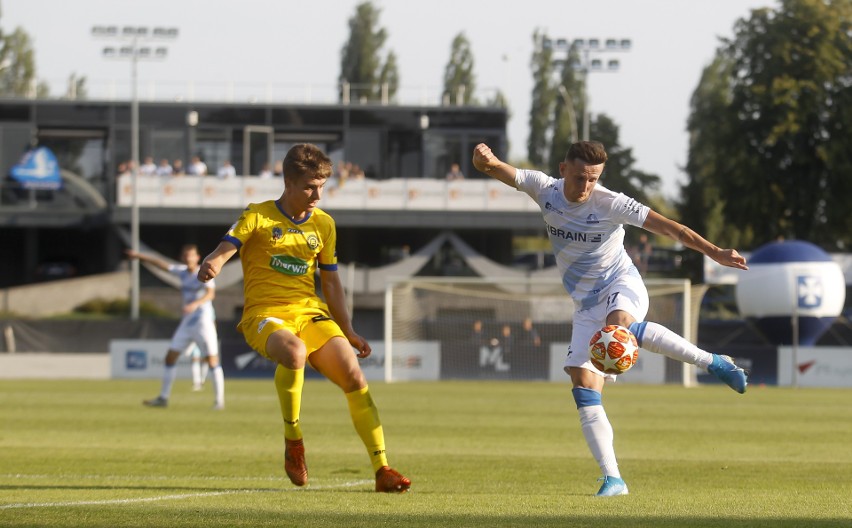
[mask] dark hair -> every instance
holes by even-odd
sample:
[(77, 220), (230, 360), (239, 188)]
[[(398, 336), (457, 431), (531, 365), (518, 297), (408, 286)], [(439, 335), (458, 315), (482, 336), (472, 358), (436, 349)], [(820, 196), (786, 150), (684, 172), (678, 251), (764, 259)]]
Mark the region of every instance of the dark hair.
[(193, 251), (198, 252), (198, 248), (196, 244), (188, 243), (189, 244), (184, 244), (181, 248), (181, 253), (188, 251)]
[(565, 160), (571, 162), (576, 160), (580, 160), (590, 165), (598, 165), (607, 162), (607, 154), (603, 144), (596, 141), (580, 141), (572, 144), (569, 148)]
[(292, 178), (298, 178), (306, 176), (314, 178), (328, 179), (332, 174), (333, 166), (331, 160), (320, 148), (315, 145), (306, 143), (294, 145), (288, 152), (283, 161), (283, 171), (285, 179)]

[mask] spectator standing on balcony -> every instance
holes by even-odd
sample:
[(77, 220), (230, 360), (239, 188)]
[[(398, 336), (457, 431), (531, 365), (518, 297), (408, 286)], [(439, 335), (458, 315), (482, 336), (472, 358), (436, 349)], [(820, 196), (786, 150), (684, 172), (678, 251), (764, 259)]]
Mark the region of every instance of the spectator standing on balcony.
[(229, 160), (225, 160), (222, 165), (217, 171), (217, 177), (220, 179), (228, 179), (236, 177), (236, 171), (234, 167)]
[(156, 175), (163, 177), (168, 177), (172, 176), (173, 172), (173, 168), (169, 162), (169, 159), (163, 158), (158, 166), (156, 170)]
[(351, 168), (348, 175), (350, 179), (355, 180), (363, 180), (365, 177), (365, 172), (358, 164), (350, 164)]
[(330, 189), (337, 189), (344, 186), (349, 177), (352, 165), (351, 162), (347, 162), (340, 160), (337, 164), (335, 169), (326, 185)]
[(264, 179), (272, 179), (274, 176), (269, 163), (264, 163), (264, 164), (259, 174), (259, 178)]
[(206, 176), (208, 173), (208, 168), (206, 164), (201, 160), (199, 156), (193, 156), (190, 164), (187, 171), (188, 175), (199, 176)]
[[(215, 250), (204, 259), (198, 273), (199, 280), (208, 281), (214, 278), (230, 258), (239, 252), (244, 274), (244, 312), (238, 328), (252, 348), (277, 363), (274, 380), (284, 424), (285, 472), (296, 486), (305, 486), (308, 481), (300, 414), (306, 362), (340, 388), (345, 394), (353, 424), (369, 455), (378, 492), (406, 492), (412, 482), (388, 466), (382, 423), (357, 359), (370, 356), (370, 344), (354, 331), (347, 309), (343, 286), (337, 272), (336, 229), (333, 218), (317, 207), (332, 168), (331, 159), (313, 144), (296, 144), (284, 157), (284, 191), (278, 199), (249, 205), (229, 230)], [(325, 303), (316, 293), (315, 275), (318, 269)]]
[(182, 176), (187, 175), (182, 160), (178, 158), (179, 159), (175, 159), (172, 165), (172, 170), (173, 168), (172, 175), (175, 176)]
[(459, 180), (463, 180), (465, 177), (458, 163), (452, 163), (449, 170), (446, 174), (446, 180), (450, 181)]
[(132, 173), (131, 170), (131, 165), (130, 161), (120, 162), (117, 168), (117, 172), (119, 177), (126, 176), (130, 177)]
[(224, 380), (223, 373), (219, 360), (218, 337), (215, 324), (215, 315), (212, 303), (215, 293), (215, 283), (198, 281), (197, 275), (200, 257), (196, 246), (192, 244), (183, 245), (180, 258), (181, 264), (171, 264), (159, 258), (131, 250), (126, 251), (127, 256), (153, 265), (178, 277), (180, 283), (183, 307), (181, 320), (172, 338), (165, 360), (165, 365), (160, 394), (155, 398), (143, 401), (144, 405), (151, 407), (167, 407), (173, 384), (176, 377), (176, 364), (181, 354), (191, 355), (195, 345), (199, 348), (203, 359), (207, 362), (211, 371), (215, 396), (214, 409), (219, 410), (224, 409)]
[(139, 168), (139, 174), (146, 176), (154, 176), (157, 172), (157, 167), (154, 163), (152, 156), (146, 156), (143, 163)]
[(646, 350), (706, 369), (739, 393), (746, 392), (747, 375), (731, 358), (706, 352), (660, 324), (644, 320), (649, 308), (649, 294), (624, 245), (624, 224), (640, 227), (650, 232), (670, 237), (726, 266), (747, 270), (746, 261), (736, 250), (719, 248), (687, 227), (665, 217), (622, 193), (614, 192), (598, 184), (608, 158), (603, 144), (593, 141), (580, 141), (569, 146), (564, 162), (559, 163), (559, 179), (538, 171), (517, 169), (499, 159), (486, 144), (479, 144), (474, 148), (472, 161), (475, 168), (496, 180), (527, 194), (539, 205), (564, 286), (575, 304), (571, 341), (564, 367), (573, 384), (572, 394), (577, 407), (582, 431), (588, 446), (603, 474), (598, 496), (626, 495), (628, 490), (619, 470), (613, 444), (613, 430), (602, 404), (604, 381), (615, 377), (600, 371), (591, 363), (588, 343), (595, 332), (605, 325), (618, 325), (629, 328)]

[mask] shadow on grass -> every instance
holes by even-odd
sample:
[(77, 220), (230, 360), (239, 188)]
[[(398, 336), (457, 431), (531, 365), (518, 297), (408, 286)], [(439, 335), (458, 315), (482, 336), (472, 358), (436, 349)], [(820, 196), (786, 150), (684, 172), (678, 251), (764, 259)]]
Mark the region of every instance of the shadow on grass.
[[(724, 517), (710, 519), (686, 516), (674, 517), (664, 516), (640, 516), (625, 518), (595, 515), (472, 515), (366, 514), (358, 515), (357, 519), (350, 515), (325, 512), (317, 514), (303, 516), (297, 513), (287, 516), (286, 525), (303, 528), (324, 527), (373, 528), (377, 526), (403, 526), (407, 528), (434, 527), (490, 528), (499, 527), (539, 528), (558, 527), (655, 528), (707, 528), (711, 527), (740, 528), (821, 528), (850, 527), (849, 518), (826, 519), (820, 520), (765, 518), (749, 518), (735, 519)], [(228, 526), (252, 526), (251, 521), (244, 519), (218, 517), (219, 521)], [(262, 525), (269, 520), (258, 517), (255, 525)]]

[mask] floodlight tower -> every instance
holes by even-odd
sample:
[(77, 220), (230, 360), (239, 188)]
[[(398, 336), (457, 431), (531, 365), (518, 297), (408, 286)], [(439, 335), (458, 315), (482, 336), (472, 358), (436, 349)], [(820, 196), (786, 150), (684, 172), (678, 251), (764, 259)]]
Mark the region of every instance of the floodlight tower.
[[(103, 57), (109, 59), (128, 60), (131, 65), (131, 185), (131, 249), (138, 252), (140, 247), (139, 238), (138, 176), (139, 160), (139, 107), (137, 91), (138, 77), (138, 60), (164, 60), (169, 52), (163, 43), (178, 38), (178, 28), (134, 26), (94, 26), (91, 31), (93, 37), (112, 40), (118, 44), (103, 48)], [(132, 321), (139, 319), (140, 270), (139, 259), (131, 259), (131, 292), (130, 313)], [(158, 46), (141, 45), (146, 42), (159, 42)]]
[[(596, 72), (614, 73), (620, 69), (620, 61), (615, 58), (604, 59), (596, 57), (599, 55), (631, 51), (632, 43), (630, 39), (623, 38), (619, 39), (613, 38), (605, 39), (603, 46), (599, 38), (581, 38), (575, 39), (571, 42), (567, 39), (561, 38), (555, 40), (545, 39), (543, 45), (552, 49), (556, 52), (565, 54), (564, 60), (568, 61), (568, 56), (572, 48), (580, 52), (582, 59), (580, 64), (576, 65), (576, 70), (582, 74), (586, 88), (584, 92), (582, 124), (582, 139), (589, 140), (589, 127), (590, 113), (588, 109), (588, 74)], [(576, 107), (565, 86), (559, 85), (559, 92), (566, 104), (570, 108), (576, 128)]]

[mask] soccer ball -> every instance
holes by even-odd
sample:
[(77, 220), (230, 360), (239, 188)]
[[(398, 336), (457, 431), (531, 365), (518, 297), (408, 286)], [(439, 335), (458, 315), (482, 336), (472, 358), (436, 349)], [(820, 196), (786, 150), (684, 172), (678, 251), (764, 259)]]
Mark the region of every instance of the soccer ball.
[(615, 375), (622, 374), (631, 368), (638, 359), (639, 346), (636, 337), (628, 328), (616, 325), (609, 325), (596, 332), (590, 341), (590, 358), (593, 365), (602, 372)]

